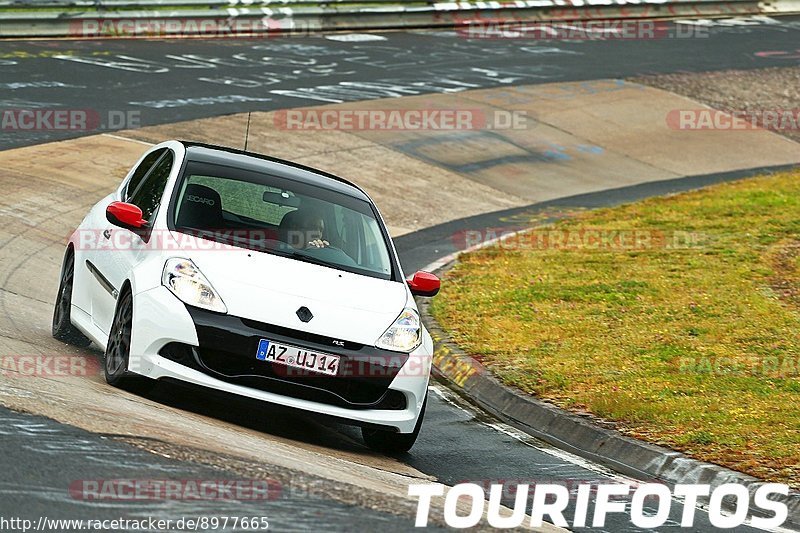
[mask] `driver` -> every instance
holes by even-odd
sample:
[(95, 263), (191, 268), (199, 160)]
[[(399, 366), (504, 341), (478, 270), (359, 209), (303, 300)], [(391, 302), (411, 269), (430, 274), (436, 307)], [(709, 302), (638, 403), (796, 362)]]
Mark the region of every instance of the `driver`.
[(281, 225), (285, 226), (286, 232), (286, 237), (285, 241), (294, 248), (300, 250), (311, 248), (324, 248), (330, 246), (330, 243), (322, 238), (324, 233), (324, 222), (322, 218), (312, 212), (305, 212), (295, 211), (287, 214), (284, 218), (289, 220), (283, 220)]

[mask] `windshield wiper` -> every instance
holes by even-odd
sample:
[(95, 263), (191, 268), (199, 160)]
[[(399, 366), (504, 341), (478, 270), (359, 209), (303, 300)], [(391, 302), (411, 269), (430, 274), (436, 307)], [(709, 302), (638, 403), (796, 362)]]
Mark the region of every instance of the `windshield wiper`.
[(313, 264), (341, 270), (340, 266), (334, 263), (328, 262), (305, 254), (295, 251), (288, 254), (289, 257)]

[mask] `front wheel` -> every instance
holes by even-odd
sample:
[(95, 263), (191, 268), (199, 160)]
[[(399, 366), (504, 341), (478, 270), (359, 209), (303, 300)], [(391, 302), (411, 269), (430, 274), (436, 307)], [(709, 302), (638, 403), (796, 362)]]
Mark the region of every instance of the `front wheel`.
[(413, 431), (410, 433), (398, 433), (374, 428), (362, 427), (362, 436), (367, 446), (376, 451), (389, 454), (395, 454), (408, 452), (414, 445), (419, 435), (427, 405), (427, 394)]
[(73, 289), (74, 275), (74, 254), (70, 248), (65, 256), (64, 260), (59, 288), (54, 308), (51, 333), (53, 337), (64, 342), (81, 347), (86, 347), (90, 345), (91, 341), (71, 323), (71, 301)]
[(133, 314), (132, 295), (130, 290), (126, 290), (119, 296), (104, 357), (104, 371), (106, 381), (113, 386), (122, 387), (132, 380), (128, 367), (130, 352)]

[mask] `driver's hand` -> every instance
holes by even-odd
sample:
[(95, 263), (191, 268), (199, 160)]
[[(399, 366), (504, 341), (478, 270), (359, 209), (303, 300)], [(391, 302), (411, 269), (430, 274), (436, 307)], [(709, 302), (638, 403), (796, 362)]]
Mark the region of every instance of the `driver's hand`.
[(322, 248), (326, 247), (330, 245), (329, 242), (321, 239), (316, 239), (308, 242), (308, 247), (318, 248)]

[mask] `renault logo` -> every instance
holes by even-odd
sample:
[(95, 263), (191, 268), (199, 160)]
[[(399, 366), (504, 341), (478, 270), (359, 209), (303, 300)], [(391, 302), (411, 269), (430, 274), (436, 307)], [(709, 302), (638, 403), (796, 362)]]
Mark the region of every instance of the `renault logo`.
[(296, 311), (296, 314), (301, 321), (306, 323), (310, 321), (313, 317), (312, 313), (307, 307), (303, 306)]

